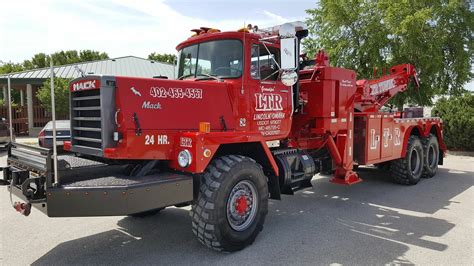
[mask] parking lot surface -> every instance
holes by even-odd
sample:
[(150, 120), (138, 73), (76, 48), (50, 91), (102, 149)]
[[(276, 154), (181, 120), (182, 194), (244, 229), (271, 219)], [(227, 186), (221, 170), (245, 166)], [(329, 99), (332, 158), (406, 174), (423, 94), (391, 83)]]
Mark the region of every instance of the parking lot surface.
[[(195, 238), (191, 230), (191, 220), (188, 214), (189, 208), (168, 208), (157, 215), (145, 218), (117, 217), (70, 218), (49, 218), (42, 213), (34, 209), (29, 217), (21, 216), (12, 209), (6, 187), (0, 187), (0, 264), (6, 265), (97, 264), (200, 264), (238, 265), (247, 264), (257, 265), (270, 264), (284, 265), (305, 264), (381, 264), (394, 263), (399, 264), (472, 265), (474, 261), (474, 157), (448, 156), (433, 179), (423, 179), (417, 186), (404, 186), (391, 183), (388, 174), (371, 168), (361, 168), (359, 172), (364, 182), (350, 187), (331, 184), (328, 176), (316, 176), (313, 180), (313, 187), (298, 192), (293, 196), (284, 196), (282, 201), (270, 201), (269, 211), (264, 228), (252, 246), (236, 253), (217, 253), (201, 245)], [(2, 166), (7, 162), (3, 153), (0, 159)]]

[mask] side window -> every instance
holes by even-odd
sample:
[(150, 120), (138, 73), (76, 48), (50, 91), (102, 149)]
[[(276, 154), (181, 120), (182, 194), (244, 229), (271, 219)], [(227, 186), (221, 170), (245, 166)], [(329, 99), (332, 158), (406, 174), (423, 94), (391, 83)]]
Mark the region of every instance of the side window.
[(197, 45), (192, 45), (194, 46), (187, 47), (183, 49), (180, 55), (180, 65), (183, 66), (182, 69), (181, 73), (178, 73), (178, 76), (190, 76), (195, 74), (196, 65), (197, 61)]
[(278, 67), (277, 62), (279, 65), (279, 50), (276, 48), (267, 46), (268, 50), (262, 45), (253, 45), (251, 53), (251, 65), (250, 71), (251, 77), (255, 79), (266, 80), (278, 80)]
[(260, 79), (259, 66), (259, 46), (254, 44), (253, 46), (252, 44), (251, 55), (251, 60), (250, 73), (252, 78), (255, 79)]

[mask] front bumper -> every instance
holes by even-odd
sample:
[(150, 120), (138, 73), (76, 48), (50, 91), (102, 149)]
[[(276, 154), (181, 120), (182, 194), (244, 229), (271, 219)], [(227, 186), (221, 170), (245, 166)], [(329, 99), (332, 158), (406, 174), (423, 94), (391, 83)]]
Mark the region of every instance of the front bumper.
[[(103, 216), (126, 215), (152, 210), (158, 208), (189, 202), (193, 201), (193, 176), (174, 173), (160, 173), (143, 177), (139, 180), (120, 177), (111, 177), (92, 179), (75, 182), (59, 185), (55, 187), (46, 188), (44, 198), (34, 199), (28, 197), (28, 185), (23, 184), (19, 185), (9, 186), (8, 189), (12, 189), (12, 193), (27, 203), (31, 203), (33, 207), (41, 211), (50, 217), (71, 217), (94, 216)], [(6, 169), (3, 171), (10, 171), (10, 169)]]

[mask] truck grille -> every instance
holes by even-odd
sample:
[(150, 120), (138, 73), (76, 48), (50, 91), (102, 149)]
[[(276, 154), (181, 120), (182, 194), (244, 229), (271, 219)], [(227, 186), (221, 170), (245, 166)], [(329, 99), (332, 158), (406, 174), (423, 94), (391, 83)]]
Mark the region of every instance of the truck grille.
[(102, 139), (101, 116), (101, 106), (100, 89), (94, 89), (92, 90), (87, 90), (72, 92), (71, 95), (71, 127), (72, 145), (78, 147), (85, 147), (83, 148), (102, 150)]

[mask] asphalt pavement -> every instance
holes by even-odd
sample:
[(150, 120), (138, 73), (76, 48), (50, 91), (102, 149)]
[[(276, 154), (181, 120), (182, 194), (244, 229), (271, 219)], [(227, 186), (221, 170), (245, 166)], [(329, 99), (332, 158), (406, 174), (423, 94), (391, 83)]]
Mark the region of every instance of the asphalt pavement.
[[(117, 217), (73, 218), (49, 218), (42, 213), (34, 209), (29, 217), (23, 217), (12, 209), (6, 187), (0, 187), (0, 265), (28, 265), (101, 264), (217, 265), (314, 265), (325, 264), (367, 265), (396, 264), (446, 265), (474, 265), (474, 157), (448, 156), (434, 179), (423, 179), (417, 186), (404, 186), (391, 183), (388, 174), (371, 168), (361, 168), (359, 172), (364, 182), (349, 187), (330, 183), (328, 176), (316, 176), (312, 181), (313, 187), (298, 192), (293, 196), (284, 196), (281, 201), (270, 201), (269, 211), (264, 228), (253, 244), (242, 251), (233, 253), (218, 253), (204, 247), (194, 238), (188, 208), (169, 208), (154, 216), (145, 218)], [(5, 165), (5, 155), (0, 157), (0, 164)]]

